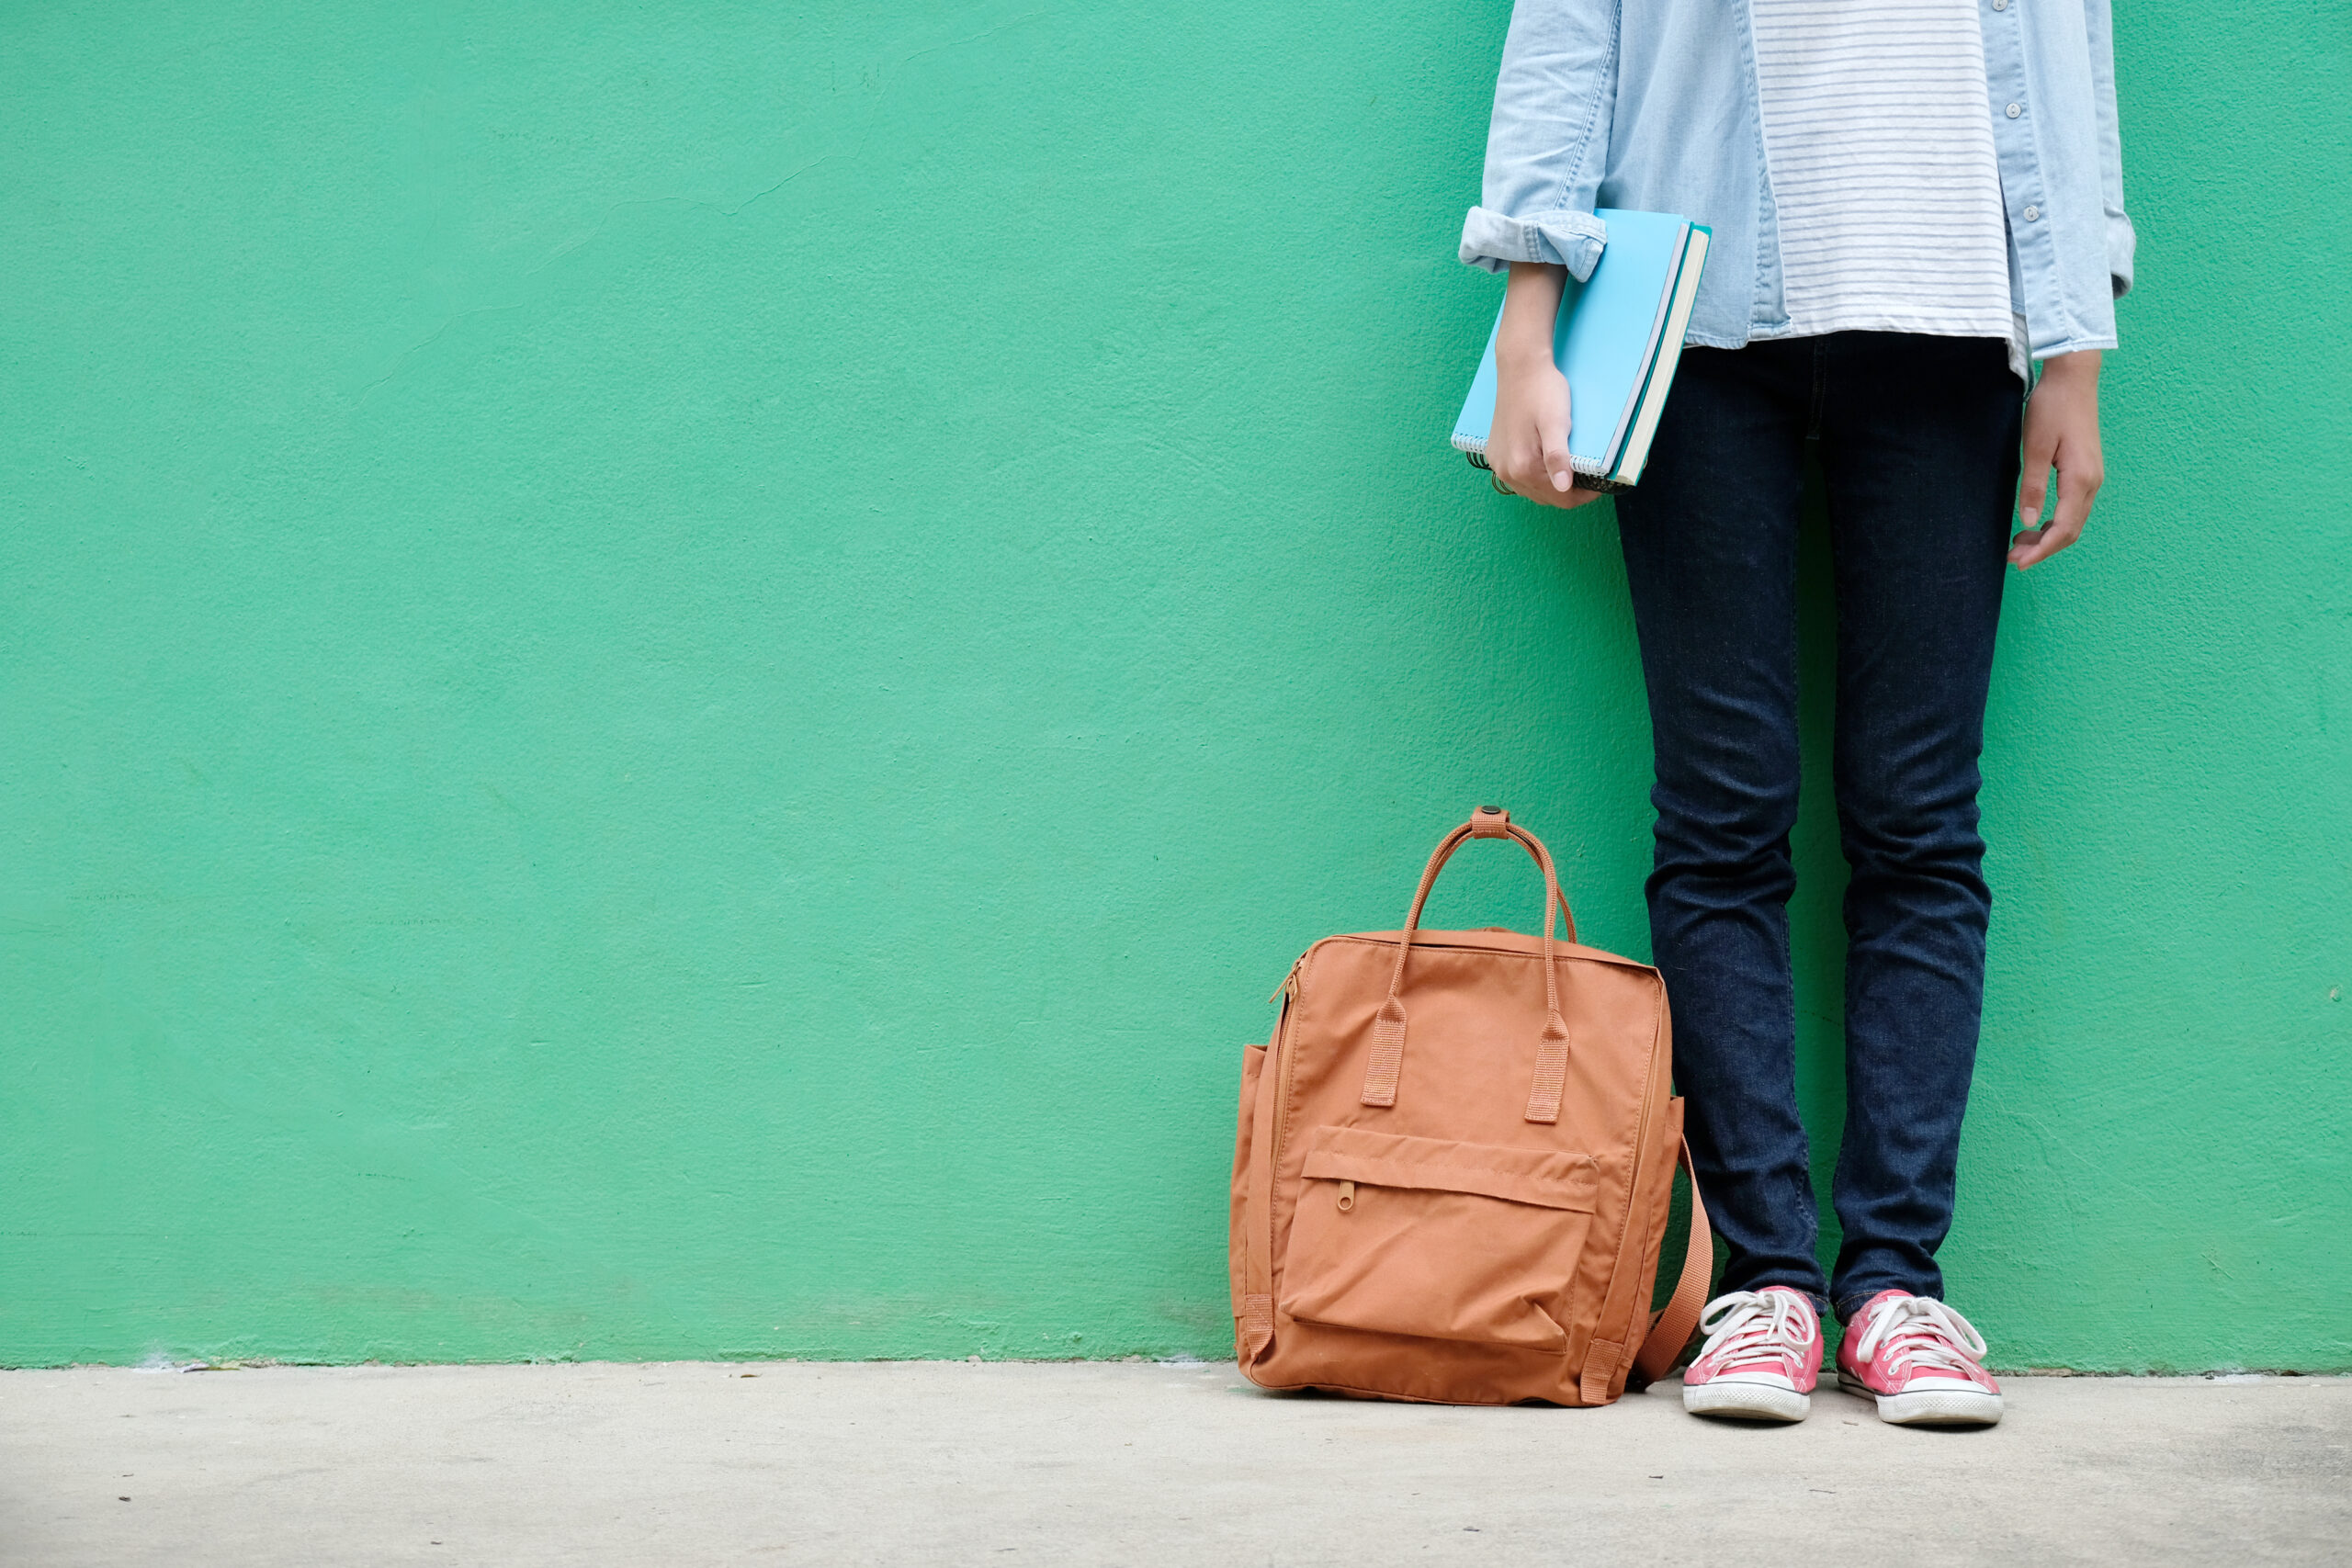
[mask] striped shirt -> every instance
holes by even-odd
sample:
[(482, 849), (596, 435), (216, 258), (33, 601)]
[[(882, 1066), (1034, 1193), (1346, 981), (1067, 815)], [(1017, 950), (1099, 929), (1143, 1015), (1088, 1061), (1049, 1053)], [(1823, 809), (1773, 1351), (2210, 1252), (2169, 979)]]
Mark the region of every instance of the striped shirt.
[(1769, 173), (1779, 224), (1787, 327), (1775, 335), (1813, 335), (1851, 329), (2014, 339), (2007, 237), (1977, 0), (1753, 0), (1758, 75)]

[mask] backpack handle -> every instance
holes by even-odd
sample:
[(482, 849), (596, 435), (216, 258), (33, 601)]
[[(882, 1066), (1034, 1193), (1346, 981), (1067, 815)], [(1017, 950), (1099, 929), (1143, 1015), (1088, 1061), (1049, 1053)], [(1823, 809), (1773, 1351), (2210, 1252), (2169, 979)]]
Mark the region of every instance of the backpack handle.
[(1568, 942), (1576, 942), (1575, 926), (1547, 849), (1531, 833), (1510, 822), (1508, 811), (1499, 807), (1482, 807), (1439, 844), (1426, 866), (1400, 936), (1388, 995), (1374, 1019), (1373, 1044), (1360, 1102), (1374, 1107), (1393, 1107), (1400, 1071), (1407, 1020), (1401, 994), (1407, 962), (1424, 907), (1439, 874), (1462, 843), (1471, 838), (1509, 838), (1521, 844), (1543, 872), (1545, 884), (1545, 906), (1540, 938), (1547, 1018), (1539, 1041), (1535, 1070), (1524, 1120), (1532, 1122), (1555, 1123), (1565, 1079), (1568, 1036), (1559, 1008), (1553, 931), (1555, 909)]

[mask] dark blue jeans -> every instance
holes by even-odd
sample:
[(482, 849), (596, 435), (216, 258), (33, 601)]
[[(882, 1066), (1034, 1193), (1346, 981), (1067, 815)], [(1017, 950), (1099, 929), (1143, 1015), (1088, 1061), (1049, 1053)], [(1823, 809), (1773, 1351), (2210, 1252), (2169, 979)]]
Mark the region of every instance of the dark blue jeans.
[[(1616, 502), (1656, 739), (1656, 867), (1646, 885), (1655, 953), (1672, 1003), (1675, 1066), (1702, 1192), (1730, 1256), (1724, 1291), (1789, 1285), (1833, 1303), (1840, 1318), (1885, 1288), (1941, 1296), (1936, 1255), (1952, 1219), (1957, 1149), (1978, 1036), (1990, 895), (1981, 874), (1978, 762), (2018, 465), (2022, 390), (1997, 340), (1852, 333), (1685, 353), (1641, 484)], [(1826, 1290), (1815, 1255), (1816, 1209), (1794, 1089), (1794, 1017), (1786, 905), (1794, 885), (1789, 841), (1799, 797), (1796, 584), (1802, 465), (1810, 442), (1826, 479), (1838, 610), (1834, 789), (1849, 882), (1845, 897), (1847, 1115), (1832, 1193), (1845, 1239)]]

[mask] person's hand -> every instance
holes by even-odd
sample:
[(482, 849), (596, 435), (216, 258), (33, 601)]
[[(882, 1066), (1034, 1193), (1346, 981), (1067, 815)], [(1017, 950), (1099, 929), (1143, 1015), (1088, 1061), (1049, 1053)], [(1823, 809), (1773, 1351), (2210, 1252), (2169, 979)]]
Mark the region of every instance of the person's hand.
[(1513, 263), (1497, 343), (1498, 381), (1495, 412), (1485, 456), (1498, 485), (1512, 493), (1543, 505), (1569, 510), (1599, 499), (1600, 491), (1577, 488), (1566, 446), (1571, 414), (1569, 389), (1551, 354), (1564, 282), (1564, 269), (1553, 265)]
[[(2023, 469), (2016, 505), (2018, 527), (2007, 559), (2022, 571), (2066, 548), (2079, 538), (2104, 476), (2098, 423), (2098, 388), (2101, 355), (2088, 350), (2045, 360), (2041, 378), (2029, 400), (2024, 421)], [(2040, 522), (2052, 466), (2058, 476), (2056, 507), (2049, 524)]]

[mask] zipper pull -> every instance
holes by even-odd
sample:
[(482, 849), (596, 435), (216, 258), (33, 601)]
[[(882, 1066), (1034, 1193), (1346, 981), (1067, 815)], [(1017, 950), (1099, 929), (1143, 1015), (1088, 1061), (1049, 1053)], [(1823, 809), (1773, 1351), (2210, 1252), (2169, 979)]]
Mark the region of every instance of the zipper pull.
[(1355, 1205), (1355, 1183), (1351, 1180), (1343, 1180), (1340, 1183), (1336, 1207), (1341, 1213), (1350, 1213)]
[(1287, 997), (1295, 999), (1297, 993), (1297, 975), (1299, 966), (1303, 960), (1303, 954), (1301, 959), (1295, 961), (1284, 979), (1275, 991), (1269, 996), (1267, 1002), (1272, 1003)]

